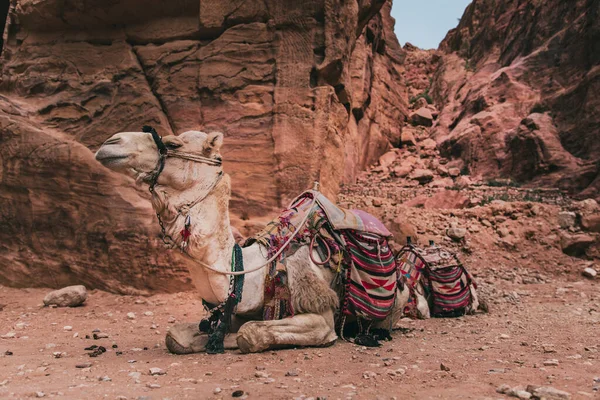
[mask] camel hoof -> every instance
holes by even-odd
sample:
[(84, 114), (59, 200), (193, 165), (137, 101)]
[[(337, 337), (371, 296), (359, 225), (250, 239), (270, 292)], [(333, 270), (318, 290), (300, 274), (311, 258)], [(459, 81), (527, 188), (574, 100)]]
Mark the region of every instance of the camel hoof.
[(195, 351), (190, 347), (185, 347), (178, 343), (171, 335), (167, 334), (166, 338), (165, 339), (165, 343), (168, 350), (173, 354), (181, 355), (194, 353), (193, 352)]
[(169, 351), (174, 354), (188, 354), (202, 352), (204, 351), (207, 340), (207, 336), (201, 334), (198, 330), (198, 323), (180, 323), (172, 326), (166, 336), (165, 343)]
[(237, 342), (239, 349), (242, 354), (247, 354), (252, 352), (250, 343), (242, 336), (240, 334), (237, 338)]
[(260, 325), (258, 323), (248, 322), (241, 327), (237, 336), (237, 344), (242, 353), (257, 353), (268, 349), (274, 342), (274, 338), (267, 332), (260, 329)]

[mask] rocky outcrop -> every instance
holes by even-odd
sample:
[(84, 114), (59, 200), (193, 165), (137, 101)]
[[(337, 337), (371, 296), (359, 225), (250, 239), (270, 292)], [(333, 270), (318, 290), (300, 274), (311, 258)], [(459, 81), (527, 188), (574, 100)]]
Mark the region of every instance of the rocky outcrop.
[(357, 173), (373, 162), (394, 143), (399, 143), (408, 108), (400, 71), (404, 55), (394, 35), (389, 3), (384, 0), (313, 0), (304, 2), (239, 0), (229, 2), (177, 0), (172, 2), (131, 0), (108, 4), (95, 0), (78, 0), (67, 5), (55, 0), (13, 0), (3, 38), (0, 96), (0, 225), (1, 284), (59, 286), (76, 283), (114, 291), (175, 290), (190, 287), (185, 266), (174, 252), (162, 252), (156, 223), (145, 192), (134, 188), (131, 180), (113, 175), (93, 160), (92, 154), (105, 139), (118, 131), (139, 130), (143, 124), (154, 125), (163, 136), (193, 129), (224, 131), (227, 140), (224, 148), (225, 170), (232, 175), (233, 194), (232, 209), (237, 221), (269, 215), (318, 179), (327, 195), (335, 196), (341, 183), (354, 181)]
[(55, 288), (76, 284), (122, 293), (141, 294), (151, 291), (175, 291), (192, 287), (187, 274), (185, 260), (175, 252), (167, 252), (161, 246), (148, 195), (133, 186), (131, 182), (98, 166), (90, 150), (64, 133), (48, 126), (42, 128), (29, 118), (27, 111), (5, 99), (1, 99), (0, 138), (3, 150), (0, 154), (0, 260), (0, 283), (23, 287), (42, 286)]
[(444, 156), (463, 159), (471, 175), (485, 178), (511, 177), (520, 182), (540, 186), (556, 186), (584, 196), (600, 197), (600, 179), (599, 174), (600, 144), (596, 138), (600, 123), (600, 97), (596, 95), (600, 89), (600, 0), (591, 0), (534, 2), (522, 0), (475, 0), (467, 9), (457, 28), (449, 32), (439, 49), (444, 53), (433, 82), (431, 95), (441, 111), (433, 133)]

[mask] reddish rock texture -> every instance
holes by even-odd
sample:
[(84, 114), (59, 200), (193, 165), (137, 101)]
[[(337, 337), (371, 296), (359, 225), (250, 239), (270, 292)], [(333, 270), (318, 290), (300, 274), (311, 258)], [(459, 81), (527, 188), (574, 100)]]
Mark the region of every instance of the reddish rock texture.
[(584, 196), (600, 197), (600, 181), (598, 166), (600, 147), (598, 136), (600, 128), (600, 84), (600, 0), (559, 1), (551, 0), (534, 2), (523, 0), (475, 0), (467, 9), (457, 28), (449, 32), (439, 48), (444, 52), (433, 83), (432, 94), (441, 111), (434, 135), (444, 155), (463, 159), (472, 175), (484, 177), (511, 177), (521, 182), (541, 186), (556, 186)]
[(157, 225), (143, 190), (133, 188), (133, 182), (110, 173), (93, 160), (93, 152), (107, 138), (118, 131), (137, 130), (150, 123), (163, 135), (194, 129), (223, 131), (226, 135), (225, 168), (233, 178), (232, 212), (242, 219), (269, 215), (315, 180), (320, 180), (326, 193), (334, 196), (343, 182), (353, 182), (356, 174), (400, 140), (400, 127), (409, 112), (399, 70), (405, 56), (394, 35), (389, 3), (384, 0), (236, 1), (227, 2), (198, 0), (101, 2), (96, 0), (82, 0), (66, 3), (53, 0), (12, 1), (2, 48), (0, 94), (0, 173), (0, 284), (58, 286), (75, 283), (121, 292), (132, 290), (178, 290), (189, 287), (184, 266), (173, 252), (165, 256), (159, 245)]

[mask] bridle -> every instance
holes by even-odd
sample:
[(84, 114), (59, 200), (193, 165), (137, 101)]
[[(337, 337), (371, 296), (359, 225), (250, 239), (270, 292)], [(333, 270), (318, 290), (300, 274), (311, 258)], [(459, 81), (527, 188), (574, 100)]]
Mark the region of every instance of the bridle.
[[(191, 257), (185, 250), (190, 233), (189, 228), (191, 224), (189, 213), (190, 209), (205, 199), (214, 189), (223, 177), (223, 172), (221, 171), (208, 192), (190, 203), (184, 205), (177, 209), (178, 215), (185, 215), (185, 223), (184, 228), (181, 233), (183, 239), (181, 247), (182, 252), (198, 264), (207, 269), (217, 274), (234, 276), (243, 275), (260, 270), (273, 262), (285, 249), (302, 229), (306, 223), (311, 213), (306, 214), (295, 231), (272, 257), (264, 263), (252, 268), (246, 268), (242, 271), (222, 271)], [(222, 160), (219, 158), (209, 158), (189, 153), (168, 149), (154, 128), (148, 126), (144, 126), (141, 131), (151, 134), (159, 153), (159, 161), (154, 171), (147, 176), (145, 180), (150, 184), (149, 191), (154, 196), (154, 188), (161, 173), (164, 169), (166, 158), (171, 157), (183, 159), (218, 167), (222, 165)], [(161, 217), (159, 212), (156, 213), (162, 233), (162, 240), (167, 246), (172, 246), (174, 242), (171, 236), (167, 234)], [(318, 183), (313, 191), (313, 198), (309, 207), (312, 208), (316, 203), (318, 192)]]
[[(219, 167), (223, 164), (221, 158), (210, 158), (191, 153), (168, 149), (162, 140), (162, 138), (153, 127), (145, 125), (142, 129), (143, 132), (151, 134), (154, 142), (156, 144), (159, 155), (159, 160), (157, 166), (145, 179), (149, 184), (149, 192), (154, 195), (156, 185), (159, 177), (164, 169), (167, 157), (178, 158), (195, 162), (203, 163), (212, 166)], [(220, 171), (210, 188), (206, 193), (193, 201), (176, 208), (178, 215), (185, 215), (184, 229), (180, 232), (183, 239), (181, 247), (182, 252), (187, 246), (187, 241), (190, 235), (189, 228), (191, 224), (191, 220), (189, 216), (189, 210), (209, 196), (221, 180), (223, 176), (223, 171)], [(173, 238), (167, 234), (159, 211), (156, 213), (161, 230), (163, 243), (170, 246), (174, 243)]]

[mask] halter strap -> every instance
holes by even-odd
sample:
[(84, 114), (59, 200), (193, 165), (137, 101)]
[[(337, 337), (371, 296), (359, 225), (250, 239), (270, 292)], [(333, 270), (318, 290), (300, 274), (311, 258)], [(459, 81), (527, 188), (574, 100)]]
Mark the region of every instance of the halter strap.
[(159, 155), (159, 161), (156, 167), (149, 175), (147, 179), (150, 185), (149, 192), (153, 192), (158, 179), (164, 168), (166, 158), (170, 157), (174, 158), (178, 158), (195, 162), (198, 162), (213, 166), (221, 166), (223, 161), (219, 158), (210, 158), (199, 155), (193, 153), (183, 152), (176, 150), (169, 150), (162, 140), (162, 138), (153, 127), (146, 125), (142, 127), (142, 131), (146, 133), (150, 133), (157, 148)]
[(151, 133), (153, 139), (157, 147), (160, 154), (166, 154), (168, 150), (166, 146), (162, 141), (162, 137), (158, 135), (157, 131), (152, 127), (147, 125), (146, 125), (142, 127), (142, 131), (146, 133)]
[(151, 134), (154, 141), (157, 147), (159, 154), (159, 161), (156, 167), (149, 176), (148, 180), (150, 185), (149, 190), (151, 192), (153, 192), (159, 176), (162, 172), (164, 168), (165, 164), (165, 160), (167, 156), (168, 150), (162, 139), (153, 127), (145, 125), (142, 129), (143, 132)]

